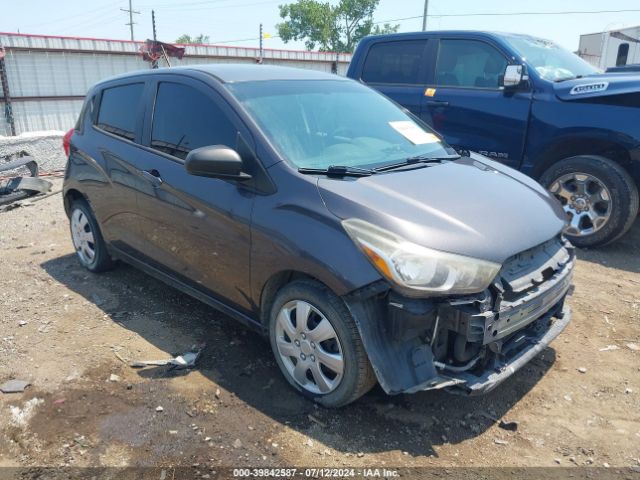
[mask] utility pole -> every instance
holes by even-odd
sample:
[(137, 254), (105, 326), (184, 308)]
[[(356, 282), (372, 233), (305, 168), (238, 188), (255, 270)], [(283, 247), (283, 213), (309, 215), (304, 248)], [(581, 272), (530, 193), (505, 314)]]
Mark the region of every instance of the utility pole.
[(132, 0), (129, 0), (129, 8), (127, 9), (120, 8), (121, 11), (128, 12), (129, 14), (129, 23), (125, 24), (130, 26), (130, 29), (131, 41), (134, 41), (134, 29), (133, 14), (140, 14), (140, 12), (138, 11), (134, 11), (132, 7)]
[(263, 25), (264, 24), (260, 23), (259, 28), (259, 58), (258, 63), (262, 64), (263, 60)]
[[(156, 29), (155, 14), (154, 10), (152, 10), (152, 21), (153, 41), (156, 42), (157, 40)], [(152, 60), (151, 65), (152, 69), (156, 69), (158, 68), (158, 64), (157, 59), (153, 59), (155, 60)]]
[(422, 26), (422, 31), (426, 31), (427, 24), (428, 10), (428, 5), (429, 1), (427, 0), (425, 0), (424, 5), (423, 19)]

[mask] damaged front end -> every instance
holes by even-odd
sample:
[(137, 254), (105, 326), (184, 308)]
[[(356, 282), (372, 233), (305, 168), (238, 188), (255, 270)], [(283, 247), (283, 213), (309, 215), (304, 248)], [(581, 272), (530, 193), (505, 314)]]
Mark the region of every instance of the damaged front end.
[(471, 395), (487, 393), (542, 351), (566, 326), (570, 319), (570, 311), (565, 305), (566, 296), (570, 292), (575, 256), (573, 247), (560, 236), (538, 246), (515, 255), (506, 261), (491, 286), (482, 293), (470, 296), (442, 298), (408, 298), (393, 291), (386, 282), (380, 282), (353, 293), (345, 299), (355, 319), (372, 365), (383, 389), (389, 394), (410, 393), (425, 390), (446, 388)]

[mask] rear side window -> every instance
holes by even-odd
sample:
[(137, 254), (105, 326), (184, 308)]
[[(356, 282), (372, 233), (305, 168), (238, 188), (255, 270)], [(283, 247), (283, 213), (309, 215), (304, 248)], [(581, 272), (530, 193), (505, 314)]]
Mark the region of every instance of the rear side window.
[(135, 83), (122, 86), (108, 88), (103, 91), (98, 114), (97, 126), (106, 131), (130, 140), (134, 140), (138, 108), (143, 97), (144, 83)]
[(496, 89), (500, 87), (507, 64), (507, 59), (496, 49), (490, 45), (481, 41), (465, 40), (445, 40), (440, 40), (440, 44), (436, 69), (436, 85), (449, 86), (486, 88)]
[(213, 145), (225, 145), (235, 149), (237, 132), (233, 124), (211, 98), (199, 91), (189, 86), (170, 82), (161, 82), (158, 89), (153, 119), (151, 147), (162, 152), (179, 158), (184, 159), (190, 151), (196, 148)]
[(427, 40), (419, 40), (417, 41), (400, 41), (374, 44), (370, 49), (366, 57), (361, 77), (364, 82), (372, 83), (416, 84), (420, 82), (419, 76), (420, 68), (423, 58), (423, 53)]
[(87, 99), (83, 104), (82, 108), (75, 125), (73, 129), (82, 133), (84, 129), (84, 125), (86, 121), (93, 118), (94, 106), (96, 99), (95, 95)]

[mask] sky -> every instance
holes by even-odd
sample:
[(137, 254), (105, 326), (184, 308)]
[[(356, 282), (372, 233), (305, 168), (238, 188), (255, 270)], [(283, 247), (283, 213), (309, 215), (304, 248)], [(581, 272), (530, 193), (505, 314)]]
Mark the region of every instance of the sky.
[[(639, 0), (563, 0), (512, 1), (496, 0), (429, 0), (428, 29), (474, 29), (524, 33), (549, 39), (573, 51), (578, 48), (579, 36), (583, 34), (640, 25), (640, 4)], [(132, 0), (133, 9), (141, 13), (134, 15), (134, 32), (136, 41), (152, 37), (151, 10), (155, 9), (158, 37), (161, 41), (172, 42), (182, 34), (196, 35), (201, 34), (208, 35), (212, 44), (258, 46), (259, 24), (263, 23), (264, 32), (277, 35), (276, 25), (280, 20), (278, 6), (290, 2), (281, 0)], [(120, 9), (128, 9), (128, 0), (21, 0), (0, 0), (0, 31), (69, 36), (122, 39), (130, 39), (128, 14)], [(374, 21), (401, 25), (399, 31), (421, 31), (424, 0), (381, 0), (374, 16)], [(286, 44), (278, 38), (264, 39), (264, 48), (304, 49), (303, 42), (290, 42)], [(577, 13), (547, 14), (551, 12), (574, 12), (636, 9), (631, 12), (581, 14)], [(542, 15), (476, 15), (480, 13), (526, 13), (546, 12)], [(337, 0), (328, 0), (335, 5)], [(421, 17), (402, 20), (408, 17)]]

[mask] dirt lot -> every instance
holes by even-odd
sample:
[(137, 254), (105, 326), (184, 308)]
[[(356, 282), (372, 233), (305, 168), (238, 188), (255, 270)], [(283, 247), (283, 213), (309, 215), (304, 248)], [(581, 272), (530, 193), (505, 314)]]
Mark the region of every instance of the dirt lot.
[[(13, 378), (28, 380), (32, 385), (23, 393), (0, 395), (0, 466), (193, 466), (203, 472), (223, 466), (321, 466), (388, 467), (411, 466), (640, 466), (640, 221), (622, 241), (597, 251), (580, 251), (575, 281), (576, 291), (570, 300), (574, 318), (566, 331), (539, 357), (495, 391), (481, 398), (459, 397), (440, 392), (390, 397), (377, 388), (358, 402), (337, 412), (320, 408), (296, 396), (281, 377), (266, 341), (219, 313), (124, 264), (107, 274), (95, 275), (81, 269), (74, 255), (59, 194), (37, 203), (0, 214), (0, 383)], [(182, 352), (200, 341), (207, 344), (197, 370), (168, 372), (165, 366), (136, 371), (122, 361), (163, 358)], [(506, 431), (497, 425), (499, 419), (518, 422), (517, 431)]]

